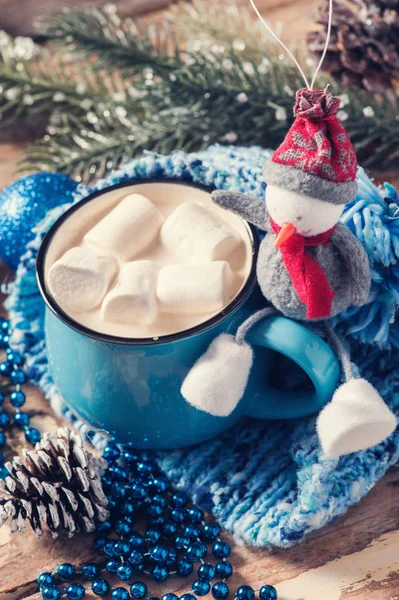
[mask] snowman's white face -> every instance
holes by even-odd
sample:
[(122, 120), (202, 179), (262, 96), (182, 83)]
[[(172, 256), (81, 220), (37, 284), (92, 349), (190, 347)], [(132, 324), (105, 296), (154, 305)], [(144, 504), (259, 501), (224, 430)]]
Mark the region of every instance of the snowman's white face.
[(281, 227), (286, 223), (294, 225), (297, 231), (304, 236), (313, 236), (324, 232), (332, 228), (338, 222), (344, 207), (343, 205), (339, 205), (313, 198), (272, 185), (268, 185), (266, 189), (265, 199), (268, 212), (271, 218)]

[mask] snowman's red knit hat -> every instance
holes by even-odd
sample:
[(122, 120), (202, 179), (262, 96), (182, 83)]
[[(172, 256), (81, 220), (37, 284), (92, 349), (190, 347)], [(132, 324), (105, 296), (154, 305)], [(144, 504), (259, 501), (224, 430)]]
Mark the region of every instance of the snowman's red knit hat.
[(327, 91), (319, 89), (311, 90), (303, 88), (297, 91), (294, 109), (295, 120), (282, 144), (265, 163), (264, 172), (265, 181), (270, 184), (336, 204), (344, 204), (353, 200), (357, 190), (356, 180), (357, 160), (354, 149), (347, 133), (337, 116), (340, 100)]

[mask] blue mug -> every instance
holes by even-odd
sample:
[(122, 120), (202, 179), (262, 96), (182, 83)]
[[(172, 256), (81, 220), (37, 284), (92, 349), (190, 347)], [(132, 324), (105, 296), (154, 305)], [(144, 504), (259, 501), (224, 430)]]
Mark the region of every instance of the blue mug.
[[(174, 449), (197, 444), (218, 435), (246, 417), (261, 419), (281, 419), (296, 418), (318, 412), (331, 398), (339, 379), (340, 366), (332, 350), (322, 339), (304, 325), (280, 316), (266, 318), (253, 327), (246, 340), (255, 348), (255, 359), (245, 393), (235, 410), (227, 417), (213, 416), (197, 409), (186, 402), (180, 392), (182, 382), (195, 361), (201, 356), (215, 337), (224, 332), (233, 333), (250, 314), (264, 306), (265, 302), (256, 283), (256, 264), (259, 242), (255, 228), (245, 223), (252, 246), (252, 264), (249, 277), (238, 295), (224, 310), (204, 323), (185, 331), (153, 339), (122, 338), (95, 332), (72, 320), (57, 304), (47, 289), (45, 278), (45, 262), (54, 236), (74, 213), (106, 192), (133, 185), (138, 193), (145, 193), (144, 187), (151, 185), (186, 185), (188, 198), (193, 187), (211, 193), (210, 188), (195, 184), (165, 179), (155, 180), (128, 181), (93, 194), (76, 204), (63, 214), (48, 232), (39, 251), (37, 262), (37, 278), (45, 304), (45, 330), (48, 358), (53, 378), (67, 404), (76, 415), (96, 429), (104, 430), (114, 435), (122, 442), (130, 442), (138, 448), (153, 449)], [(288, 384), (296, 379), (301, 380), (301, 389), (291, 388)]]

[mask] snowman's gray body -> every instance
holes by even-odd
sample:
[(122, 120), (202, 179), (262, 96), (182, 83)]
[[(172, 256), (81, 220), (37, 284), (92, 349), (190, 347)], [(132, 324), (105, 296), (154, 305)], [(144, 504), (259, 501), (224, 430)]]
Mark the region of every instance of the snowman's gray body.
[[(268, 225), (266, 235), (260, 246), (257, 267), (257, 278), (262, 292), (265, 297), (278, 311), (291, 318), (298, 320), (306, 320), (307, 307), (299, 299), (289, 274), (283, 261), (281, 252), (279, 248), (274, 247), (275, 236)], [(313, 247), (306, 248), (306, 252), (314, 258), (324, 271), (334, 295), (332, 302), (331, 316), (334, 316), (344, 310), (356, 300), (356, 291), (354, 287), (354, 282), (346, 265), (345, 257), (341, 253), (338, 243), (343, 234), (353, 236), (345, 226), (338, 224), (328, 243)], [(369, 286), (369, 276), (366, 272), (367, 278), (363, 283), (367, 295)], [(362, 253), (358, 252), (359, 260), (363, 257), (364, 249), (362, 248)]]
[[(335, 215), (325, 213), (330, 208), (327, 203), (311, 199), (307, 203), (312, 209), (312, 203), (315, 203), (316, 215), (313, 220), (319, 228), (310, 232), (312, 236), (335, 227), (326, 244), (306, 247), (305, 251), (315, 259), (322, 269), (334, 294), (330, 318), (343, 311), (351, 305), (361, 306), (366, 303), (370, 290), (371, 276), (368, 258), (364, 248), (359, 241), (345, 225), (334, 221)], [(215, 191), (212, 195), (213, 200), (219, 205), (237, 214), (267, 233), (261, 243), (257, 263), (257, 279), (264, 297), (281, 313), (296, 320), (306, 320), (307, 306), (300, 301), (291, 278), (283, 261), (281, 250), (274, 246), (276, 237), (270, 226), (270, 219), (265, 202), (247, 194), (231, 191)], [(302, 215), (292, 209), (292, 221), (299, 218), (299, 222), (307, 228), (312, 221), (312, 211), (305, 205)], [(299, 196), (291, 195), (295, 204)], [(302, 197), (302, 207), (306, 198)], [(276, 211), (272, 215), (276, 221)], [(319, 213), (325, 207), (324, 214)], [(269, 205), (273, 210), (273, 206), (269, 201)], [(281, 226), (283, 222), (277, 222)]]

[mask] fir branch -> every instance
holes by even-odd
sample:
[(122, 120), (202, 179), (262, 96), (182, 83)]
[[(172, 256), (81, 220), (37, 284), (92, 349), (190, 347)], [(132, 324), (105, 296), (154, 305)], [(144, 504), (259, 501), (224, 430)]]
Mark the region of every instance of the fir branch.
[[(189, 131), (189, 123), (191, 119), (191, 111), (187, 110), (184, 116), (186, 127), (175, 127), (181, 124), (182, 114), (178, 116), (174, 110), (160, 112), (155, 118), (127, 116), (119, 122), (109, 121), (101, 126), (97, 132), (90, 128), (82, 129), (80, 120), (74, 119), (70, 120), (67, 126), (61, 126), (54, 130), (53, 135), (46, 135), (42, 140), (31, 146), (27, 155), (20, 163), (19, 168), (20, 172), (36, 170), (52, 170), (68, 174), (79, 181), (89, 182), (104, 175), (111, 170), (117, 168), (125, 161), (133, 158), (145, 150), (155, 150), (166, 154), (174, 150), (198, 147), (198, 139)], [(207, 145), (205, 140), (203, 147)]]
[(134, 89), (127, 86), (117, 77), (109, 73), (93, 70), (88, 72), (84, 69), (79, 69), (76, 65), (65, 62), (59, 57), (47, 57), (48, 60), (24, 61), (0, 63), (0, 116), (3, 123), (14, 122), (23, 118), (34, 117), (40, 114), (48, 116), (50, 125), (52, 121), (58, 122), (61, 118), (65, 121), (71, 118), (81, 118), (82, 125), (89, 120), (92, 124), (111, 119), (116, 119), (129, 112), (139, 111), (139, 104), (134, 95)]
[[(281, 55), (281, 49), (270, 36), (259, 20), (255, 19), (253, 10), (242, 4), (213, 2), (205, 2), (201, 0), (194, 0), (190, 2), (181, 1), (171, 7), (169, 19), (172, 27), (177, 23), (182, 34), (187, 42), (187, 47), (196, 50), (211, 48), (217, 52), (223, 52), (224, 48), (244, 53), (251, 61), (260, 63), (265, 57)], [(284, 30), (278, 32), (279, 37), (284, 37)], [(305, 66), (305, 71), (310, 70), (310, 64)]]
[[(108, 5), (102, 8), (90, 7), (83, 8), (75, 7), (64, 9), (61, 13), (56, 13), (47, 21), (42, 21), (39, 25), (42, 34), (46, 36), (63, 48), (67, 47), (70, 52), (77, 54), (79, 58), (91, 58), (98, 67), (113, 67), (123, 71), (136, 72), (146, 66), (169, 72), (178, 67), (180, 54), (177, 41), (172, 34), (166, 24), (162, 27), (157, 26), (140, 29), (134, 20), (130, 18), (120, 18), (116, 11), (116, 7)], [(172, 48), (172, 54), (168, 53)]]
[[(263, 41), (262, 52), (257, 52), (256, 43), (235, 44), (236, 40), (250, 39), (250, 20), (241, 28), (242, 15), (235, 12), (218, 27), (216, 16), (226, 9), (206, 4), (204, 9), (197, 3), (193, 8), (175, 8), (167, 26), (163, 23), (149, 33), (127, 18), (122, 23), (115, 13), (108, 15), (104, 9), (72, 9), (57, 15), (48, 22), (46, 31), (60, 46), (64, 55), (71, 51), (74, 62), (64, 74), (50, 75), (44, 69), (39, 77), (30, 63), (24, 66), (25, 80), (20, 72), (7, 71), (7, 76), (20, 95), (25, 92), (27, 86), (36, 85), (33, 104), (25, 112), (52, 110), (49, 134), (30, 149), (22, 167), (32, 169), (55, 169), (85, 180), (100, 176), (146, 149), (166, 153), (179, 148), (189, 151), (201, 149), (214, 142), (275, 147), (282, 141), (292, 121), (292, 109), (295, 91), (303, 85), (299, 74), (275, 45)], [(366, 166), (391, 163), (399, 159), (399, 132), (398, 107), (380, 98), (372, 98), (357, 91), (344, 94), (341, 116), (358, 153), (359, 161)], [(191, 27), (202, 28), (204, 42), (194, 47), (187, 19), (191, 11), (197, 11)], [(7, 114), (18, 114), (18, 100), (7, 107)], [(56, 90), (65, 95), (60, 104), (55, 103)], [(185, 40), (178, 49), (175, 42), (178, 36)], [(0, 110), (7, 98), (0, 92)], [(324, 76), (319, 79), (319, 85), (325, 86), (328, 80)], [(81, 84), (86, 85), (84, 93), (76, 93)], [(0, 86), (4, 69), (0, 63)]]
[(18, 36), (14, 38), (4, 31), (0, 29), (0, 62), (16, 64), (21, 60), (26, 61), (30, 60), (39, 56), (44, 56), (47, 51), (44, 50), (29, 37)]

